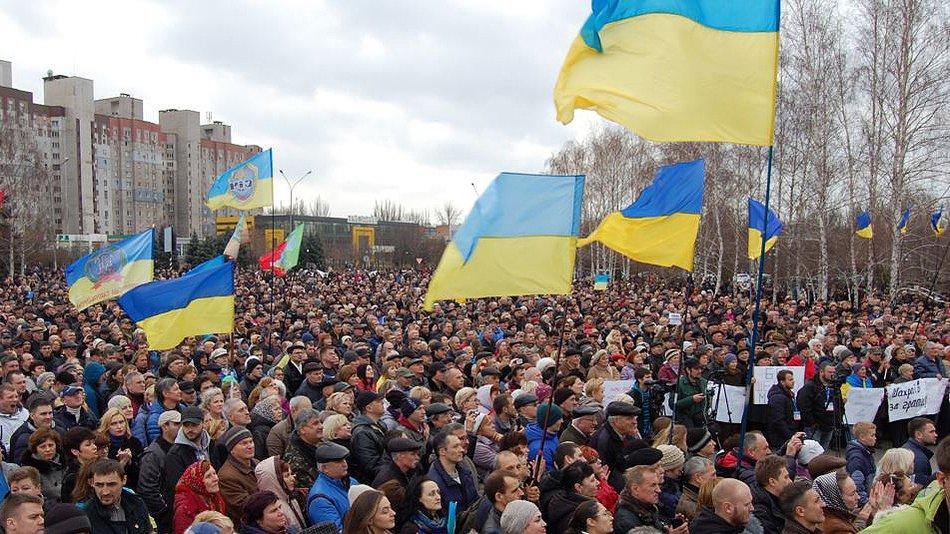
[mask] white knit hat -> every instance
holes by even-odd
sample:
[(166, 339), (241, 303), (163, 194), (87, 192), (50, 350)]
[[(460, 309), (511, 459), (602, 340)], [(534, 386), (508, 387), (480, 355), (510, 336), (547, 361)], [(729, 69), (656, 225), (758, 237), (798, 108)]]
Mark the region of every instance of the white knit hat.
[(516, 500), (507, 504), (502, 514), (500, 522), (502, 530), (504, 534), (521, 534), (526, 528), (540, 513), (536, 505), (528, 501), (522, 500)]

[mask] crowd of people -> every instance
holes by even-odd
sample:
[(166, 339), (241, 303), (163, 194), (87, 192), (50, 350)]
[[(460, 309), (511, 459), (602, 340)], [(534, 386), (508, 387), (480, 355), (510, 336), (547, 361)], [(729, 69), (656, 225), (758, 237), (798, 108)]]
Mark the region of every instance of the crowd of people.
[[(763, 303), (759, 344), (751, 350), (752, 303), (746, 294), (717, 294), (648, 277), (613, 283), (603, 292), (579, 282), (571, 295), (444, 302), (428, 313), (420, 308), (427, 281), (424, 271), (296, 272), (275, 280), (256, 270), (237, 271), (235, 332), (187, 339), (174, 350), (156, 351), (113, 301), (78, 310), (69, 304), (63, 274), (40, 270), (3, 280), (0, 325), (0, 442), (2, 457), (0, 523), (6, 534), (191, 533), (296, 534), (302, 532), (358, 534), (667, 534), (950, 533), (950, 413), (945, 392), (940, 412), (906, 420), (888, 421), (885, 401), (873, 421), (847, 421), (843, 407), (850, 390), (950, 375), (950, 312), (938, 303), (867, 295), (861, 303), (781, 300)], [(747, 387), (752, 366), (802, 366), (806, 383), (797, 389), (793, 372), (779, 372), (764, 404), (748, 407), (746, 432), (712, 417), (710, 382)], [(622, 394), (604, 392), (616, 380), (632, 381)]]

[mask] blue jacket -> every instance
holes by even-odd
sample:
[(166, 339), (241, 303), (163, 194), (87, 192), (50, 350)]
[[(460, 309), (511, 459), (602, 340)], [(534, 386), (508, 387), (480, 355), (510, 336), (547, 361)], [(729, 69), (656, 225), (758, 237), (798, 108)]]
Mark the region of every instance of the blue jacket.
[[(542, 431), (540, 425), (535, 422), (526, 426), (525, 430), (525, 434), (528, 441), (529, 451), (529, 460), (534, 460), (537, 456), (541, 443)], [(555, 451), (559, 445), (559, 439), (556, 433), (548, 432), (547, 436), (544, 440), (544, 450), (543, 455), (545, 462), (545, 472), (549, 472), (554, 469), (554, 455)]]
[[(158, 421), (162, 413), (168, 410), (157, 401), (153, 401), (151, 404), (141, 407), (133, 422), (132, 432), (134, 437), (145, 447), (157, 439), (161, 432)], [(175, 409), (182, 411), (186, 407), (180, 403)]]
[(446, 472), (440, 461), (436, 459), (432, 464), (427, 475), (437, 484), (441, 492), (443, 512), (448, 512), (449, 502), (457, 502), (456, 510), (460, 513), (468, 509), (479, 497), (475, 476), (461, 462), (457, 466), (459, 481), (457, 481)]
[(330, 478), (321, 472), (308, 493), (308, 515), (314, 525), (327, 522), (333, 522), (338, 532), (342, 531), (344, 518), (349, 508), (348, 490), (353, 485), (359, 484), (354, 478), (348, 478), (346, 485), (340, 480)]
[(904, 444), (903, 448), (910, 450), (914, 455), (914, 467), (915, 483), (919, 484), (923, 487), (928, 486), (933, 479), (933, 473), (930, 464), (930, 458), (935, 454), (912, 438), (911, 438)]
[(848, 445), (846, 451), (846, 458), (847, 462), (846, 469), (848, 473), (856, 484), (860, 500), (860, 506), (864, 506), (867, 502), (870, 493), (874, 483), (875, 466), (872, 451), (866, 446), (854, 438)]
[(914, 379), (927, 378), (934, 378), (939, 376), (943, 376), (941, 365), (939, 361), (931, 359), (925, 355), (922, 355), (914, 360)]

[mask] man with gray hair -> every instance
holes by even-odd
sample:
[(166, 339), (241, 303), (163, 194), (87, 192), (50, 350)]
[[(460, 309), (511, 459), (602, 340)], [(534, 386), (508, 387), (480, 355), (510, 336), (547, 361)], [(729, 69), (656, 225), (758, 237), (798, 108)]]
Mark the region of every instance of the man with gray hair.
[(266, 441), (267, 452), (269, 456), (276, 456), (280, 458), (284, 456), (291, 435), (296, 427), (294, 420), (301, 411), (312, 408), (312, 403), (308, 397), (304, 396), (295, 396), (289, 400), (290, 416), (285, 418), (272, 427), (268, 434)]
[(927, 342), (923, 350), (923, 354), (914, 361), (914, 379), (927, 378), (943, 378), (944, 374), (939, 359), (943, 352), (943, 348), (940, 344), (933, 342)]
[(234, 398), (230, 398), (224, 403), (222, 413), (232, 426), (238, 426), (246, 427), (250, 424), (251, 418), (247, 405), (242, 400)]
[(294, 418), (295, 429), (291, 434), (283, 457), (290, 469), (294, 473), (298, 487), (310, 488), (318, 474), (318, 468), (316, 454), (316, 448), (320, 443), (323, 437), (323, 426), (319, 412), (312, 408), (302, 408)]
[(715, 470), (713, 462), (704, 457), (698, 456), (694, 456), (685, 462), (683, 469), (683, 482), (682, 494), (677, 506), (676, 513), (681, 514), (689, 521), (695, 518), (698, 513), (698, 491), (704, 482), (715, 476)]

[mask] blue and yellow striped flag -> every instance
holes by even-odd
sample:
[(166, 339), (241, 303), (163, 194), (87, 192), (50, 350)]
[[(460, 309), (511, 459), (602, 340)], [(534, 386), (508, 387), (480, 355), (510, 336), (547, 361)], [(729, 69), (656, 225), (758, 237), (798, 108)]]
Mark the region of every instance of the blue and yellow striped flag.
[(153, 280), (154, 272), (153, 252), (154, 230), (150, 229), (104, 247), (77, 260), (65, 268), (65, 274), (70, 302), (80, 311), (94, 304), (114, 298), (139, 285)]
[(593, 233), (578, 242), (578, 247), (597, 241), (616, 251), (638, 262), (668, 267), (677, 266), (688, 271), (692, 269), (702, 207), (704, 184), (704, 159), (660, 167), (652, 183), (644, 190), (636, 201), (622, 211), (611, 213), (604, 219)]
[(897, 226), (897, 230), (899, 234), (904, 235), (908, 232), (908, 227), (911, 214), (911, 208), (909, 207), (903, 211), (900, 219)]
[(943, 215), (943, 206), (941, 205), (938, 211), (933, 212), (931, 215), (931, 225), (936, 237), (941, 237), (945, 232), (948, 225), (947, 220)]
[(478, 199), (472, 209), (447, 246), (429, 284), (424, 304), (424, 309), (431, 310), (435, 301), (501, 296), (514, 296), (534, 294), (565, 294), (571, 292), (584, 184), (584, 176), (562, 176), (501, 173)]
[(273, 195), (273, 177), (272, 150), (268, 149), (255, 155), (247, 160), (230, 168), (216, 178), (208, 192), (206, 204), (212, 211), (224, 207), (230, 207), (240, 210), (248, 210), (272, 205)]
[(768, 210), (767, 220), (765, 206), (760, 202), (750, 198), (748, 202), (748, 215), (749, 219), (748, 236), (748, 256), (750, 260), (758, 259), (762, 250), (762, 239), (765, 238), (765, 251), (768, 252), (775, 244), (783, 228), (783, 224), (772, 210)]
[(856, 235), (866, 239), (873, 239), (873, 234), (872, 219), (869, 212), (861, 212), (856, 218)]
[(780, 0), (594, 0), (591, 13), (568, 52), (554, 90), (557, 119), (567, 125), (573, 118), (575, 109), (590, 109), (647, 139), (655, 141), (706, 141), (768, 146), (773, 141), (779, 42)]
[(229, 261), (219, 266), (189, 272), (177, 279), (157, 281), (135, 288), (119, 298), (118, 303), (129, 317), (144, 331), (150, 348), (156, 350), (174, 349), (185, 337), (211, 333), (228, 333), (233, 331), (234, 317), (234, 262)]

